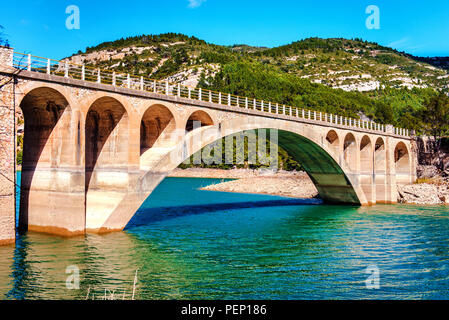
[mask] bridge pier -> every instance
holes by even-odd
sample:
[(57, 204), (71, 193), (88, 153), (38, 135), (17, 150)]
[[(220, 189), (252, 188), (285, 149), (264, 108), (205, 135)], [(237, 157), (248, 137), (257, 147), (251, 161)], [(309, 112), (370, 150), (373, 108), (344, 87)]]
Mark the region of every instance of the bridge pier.
[[(0, 100), (0, 174), (0, 245), (5, 244), (14, 243), (15, 239), (15, 156), (14, 113), (11, 95)], [(0, 82), (6, 81), (6, 78), (0, 76)]]
[[(14, 243), (15, 239), (15, 147), (15, 126), (14, 103), (14, 94), (11, 75), (4, 75), (0, 74), (0, 84), (2, 84), (0, 96), (0, 245)], [(0, 46), (0, 66), (12, 67), (13, 56), (12, 49)]]

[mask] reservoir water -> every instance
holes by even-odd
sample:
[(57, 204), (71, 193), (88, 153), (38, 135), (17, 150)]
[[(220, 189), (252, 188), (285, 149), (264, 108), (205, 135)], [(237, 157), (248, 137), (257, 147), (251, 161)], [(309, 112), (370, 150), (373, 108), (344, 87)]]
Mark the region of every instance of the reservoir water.
[[(319, 205), (313, 200), (297, 200), (273, 196), (199, 191), (199, 187), (220, 182), (216, 179), (166, 178), (147, 200), (123, 232), (68, 238), (64, 238), (30, 232), (18, 237), (16, 246), (0, 247), (0, 299), (85, 299), (109, 297), (130, 299), (136, 274), (135, 298), (140, 299), (449, 299), (449, 206), (435, 206), (380, 205), (360, 208), (352, 207)], [(379, 289), (367, 289), (366, 280), (374, 274), (367, 273), (367, 267), (379, 271)], [(66, 282), (75, 269), (79, 270), (79, 289), (67, 289)]]

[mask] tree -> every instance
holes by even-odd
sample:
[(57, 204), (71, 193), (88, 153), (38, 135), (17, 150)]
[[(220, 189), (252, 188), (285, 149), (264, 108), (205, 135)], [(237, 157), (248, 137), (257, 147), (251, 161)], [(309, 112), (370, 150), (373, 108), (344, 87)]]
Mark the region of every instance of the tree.
[(440, 91), (438, 95), (431, 98), (427, 104), (425, 109), (422, 110), (421, 116), (423, 121), (425, 133), (433, 137), (434, 139), (433, 151), (434, 155), (438, 157), (438, 165), (442, 166), (443, 162), (441, 158), (439, 153), (441, 146), (442, 138), (449, 133), (449, 97), (444, 92)]
[(3, 46), (9, 47), (9, 42), (5, 35), (3, 31), (4, 29), (4, 28), (1, 24), (0, 26), (0, 45)]
[(417, 110), (415, 110), (412, 106), (408, 105), (404, 107), (403, 108), (403, 109), (398, 110), (398, 121), (400, 126), (404, 128), (407, 128), (413, 130), (419, 135), (423, 133), (423, 125), (422, 120), (420, 116), (421, 109)]
[(376, 107), (375, 114), (375, 116), (378, 122), (386, 124), (392, 124), (394, 121), (393, 108), (391, 104), (383, 103), (384, 102), (379, 102)]

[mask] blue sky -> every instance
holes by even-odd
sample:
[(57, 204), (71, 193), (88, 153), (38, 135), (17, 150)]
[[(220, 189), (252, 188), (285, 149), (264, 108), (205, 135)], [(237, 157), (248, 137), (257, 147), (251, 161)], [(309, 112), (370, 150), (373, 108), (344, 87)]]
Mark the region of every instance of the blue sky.
[[(243, 43), (271, 47), (314, 36), (323, 37), (339, 37), (352, 38), (357, 37), (372, 41), (420, 56), (449, 56), (449, 1), (445, 0), (424, 1), (404, 0), (338, 0), (307, 1), (297, 0), (257, 0), (194, 0), (98, 1), (94, 0), (48, 1), (22, 1), (4, 1), (0, 15), (0, 22), (12, 46), (18, 51), (58, 59), (102, 42), (139, 34), (157, 34), (167, 32), (176, 32), (194, 36), (212, 43), (227, 45)], [(70, 5), (77, 5), (80, 11), (80, 28), (76, 30), (66, 29), (66, 7)], [(367, 29), (365, 23), (369, 15), (364, 12), (368, 5), (376, 5), (380, 12), (380, 29)]]

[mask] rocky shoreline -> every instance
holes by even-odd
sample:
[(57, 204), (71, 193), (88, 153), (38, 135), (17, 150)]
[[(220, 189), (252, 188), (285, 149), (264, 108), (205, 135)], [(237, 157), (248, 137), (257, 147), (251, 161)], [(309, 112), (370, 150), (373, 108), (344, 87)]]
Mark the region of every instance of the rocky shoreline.
[(401, 186), (398, 187), (398, 203), (412, 204), (433, 205), (449, 205), (449, 184), (443, 182), (442, 184), (432, 183), (421, 183), (409, 185)]
[[(261, 170), (239, 169), (227, 170), (195, 168), (177, 169), (170, 174), (170, 177), (189, 177), (208, 178), (231, 179), (237, 179), (239, 180), (227, 181), (201, 188), (202, 190), (228, 192), (264, 194), (298, 198), (319, 198), (318, 192), (310, 179), (305, 172), (295, 172), (281, 171), (274, 173)], [(408, 185), (398, 187), (398, 202), (406, 204), (433, 205), (445, 205), (449, 204), (449, 181), (438, 177), (433, 179), (426, 179), (424, 183), (419, 183)]]

